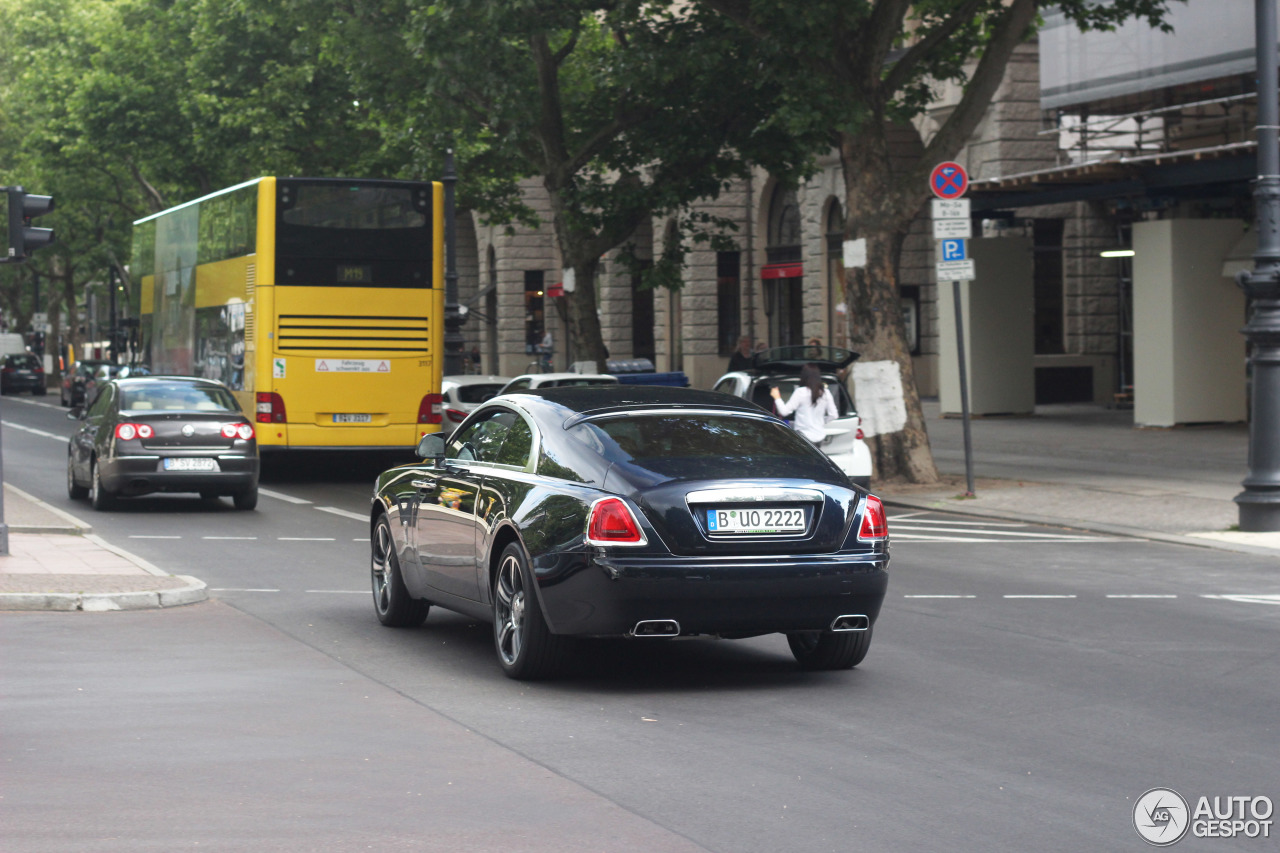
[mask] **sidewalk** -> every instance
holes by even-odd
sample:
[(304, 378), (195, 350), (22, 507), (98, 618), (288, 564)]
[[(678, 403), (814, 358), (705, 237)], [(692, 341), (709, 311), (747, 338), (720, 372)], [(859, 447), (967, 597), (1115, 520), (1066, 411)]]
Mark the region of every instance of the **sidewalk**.
[(0, 557), (0, 610), (107, 611), (177, 606), (207, 599), (205, 583), (189, 576), (175, 576), (100, 539), (86, 523), (6, 483), (4, 495), (4, 518), (9, 527), (9, 555)]
[(1233, 497), (1242, 490), (1241, 482), (1247, 472), (1248, 432), (1244, 424), (1190, 426), (1165, 429), (1136, 429), (1130, 411), (1083, 404), (1040, 406), (1032, 416), (977, 418), (971, 421), (976, 497), (965, 498), (963, 424), (959, 418), (941, 418), (937, 401), (924, 401), (924, 409), (934, 457), (945, 482), (940, 486), (885, 485), (873, 488), (892, 506), (960, 513), (1257, 554), (1280, 556), (1280, 533), (1244, 533), (1234, 530), (1239, 513)]

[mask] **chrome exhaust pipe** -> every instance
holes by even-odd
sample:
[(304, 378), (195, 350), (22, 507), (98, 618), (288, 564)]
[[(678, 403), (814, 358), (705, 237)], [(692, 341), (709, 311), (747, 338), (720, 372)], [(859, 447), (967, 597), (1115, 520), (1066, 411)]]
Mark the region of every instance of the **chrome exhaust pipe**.
[(634, 627), (631, 635), (637, 637), (677, 637), (681, 631), (679, 624), (674, 620), (640, 620)]
[(870, 622), (867, 616), (863, 615), (842, 615), (835, 618), (831, 624), (830, 630), (833, 632), (860, 632), (869, 630), (870, 626)]

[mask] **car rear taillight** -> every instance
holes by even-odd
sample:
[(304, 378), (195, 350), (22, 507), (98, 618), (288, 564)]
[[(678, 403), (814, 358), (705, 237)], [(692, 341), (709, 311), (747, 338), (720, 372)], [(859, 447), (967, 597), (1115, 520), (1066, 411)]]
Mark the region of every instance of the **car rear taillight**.
[(865, 502), (861, 524), (858, 535), (859, 540), (873, 540), (886, 539), (888, 535), (887, 519), (882, 502), (879, 498), (873, 495), (869, 495)]
[(442, 424), (442, 409), (443, 399), (441, 394), (427, 394), (421, 399), (418, 415), (418, 423), (431, 424)]
[(154, 430), (150, 425), (146, 424), (137, 425), (138, 436), (143, 439), (148, 439), (154, 437)]
[(132, 441), (138, 437), (138, 428), (132, 424), (116, 424), (116, 437), (122, 441)]
[(255, 431), (251, 424), (247, 423), (242, 423), (237, 425), (236, 433), (239, 438), (247, 441), (253, 439), (255, 435)]
[(857, 428), (855, 434), (855, 438), (858, 440), (865, 440), (865, 435), (861, 425), (863, 419), (858, 415), (857, 422)]
[(274, 392), (258, 392), (256, 396), (257, 408), (256, 421), (260, 423), (284, 423), (287, 419), (285, 405), (281, 396)]
[(606, 498), (595, 503), (592, 508), (587, 527), (587, 543), (594, 545), (644, 545), (646, 541), (635, 518), (626, 503), (617, 498)]
[(445, 414), (449, 419), (455, 423), (459, 423), (465, 419), (467, 415), (467, 412), (452, 408), (445, 408)]

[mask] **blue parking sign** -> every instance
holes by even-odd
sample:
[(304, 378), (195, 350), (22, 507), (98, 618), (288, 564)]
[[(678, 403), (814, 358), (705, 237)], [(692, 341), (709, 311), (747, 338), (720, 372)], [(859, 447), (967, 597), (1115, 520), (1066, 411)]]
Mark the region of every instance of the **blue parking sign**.
[(941, 239), (942, 249), (942, 261), (958, 261), (967, 259), (966, 246), (966, 241), (963, 239)]

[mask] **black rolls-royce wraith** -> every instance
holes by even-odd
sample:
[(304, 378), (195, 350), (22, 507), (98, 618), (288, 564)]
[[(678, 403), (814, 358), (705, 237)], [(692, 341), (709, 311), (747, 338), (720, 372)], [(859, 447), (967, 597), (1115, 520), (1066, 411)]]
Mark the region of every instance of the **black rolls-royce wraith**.
[(739, 638), (783, 632), (798, 663), (808, 669), (843, 669), (864, 658), (886, 589), (889, 545), (884, 507), (785, 423), (746, 401), (717, 393), (653, 386), (551, 389), (503, 395), (476, 409), (446, 441), (431, 434), (418, 445), (422, 461), (389, 469), (377, 479), (371, 512), (372, 584), (376, 615), (385, 626), (421, 625), (432, 604), (493, 622), (496, 653), (505, 672), (515, 678), (540, 678), (560, 668), (573, 637), (659, 638), (693, 635)]

